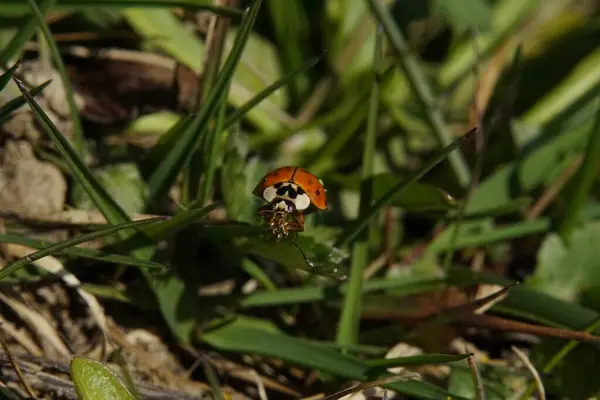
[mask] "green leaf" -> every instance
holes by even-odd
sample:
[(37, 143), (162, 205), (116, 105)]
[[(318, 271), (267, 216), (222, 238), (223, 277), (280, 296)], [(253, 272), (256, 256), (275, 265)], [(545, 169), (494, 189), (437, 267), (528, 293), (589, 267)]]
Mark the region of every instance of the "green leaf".
[(252, 193), (253, 187), (266, 172), (265, 168), (261, 164), (257, 158), (253, 158), (247, 162), (246, 161), (248, 150), (248, 139), (246, 135), (233, 132), (228, 135), (224, 156), (223, 163), (221, 167), (221, 189), (229, 218), (233, 220), (244, 222), (252, 222), (256, 220), (255, 211), (256, 198)]
[(485, 31), (491, 28), (492, 16), (492, 9), (488, 2), (484, 0), (455, 0), (451, 1), (439, 0), (432, 0), (431, 7), (432, 13), (443, 16), (452, 26), (456, 35), (460, 35), (466, 30), (474, 27), (481, 31)]
[[(409, 212), (445, 212), (451, 210), (456, 209), (457, 205), (456, 201), (451, 195), (444, 191), (431, 185), (413, 182), (404, 190), (396, 194), (390, 201), (389, 205), (393, 206), (400, 207)], [(389, 173), (382, 173), (374, 176), (368, 180), (372, 186), (374, 200), (378, 200), (386, 194), (389, 190), (400, 182), (396, 175)], [(341, 185), (345, 188), (357, 191), (360, 189), (360, 181), (356, 174), (348, 175), (341, 175), (337, 174), (328, 179)]]
[(79, 400), (103, 400), (107, 399), (122, 400), (135, 400), (135, 398), (114, 372), (100, 362), (91, 359), (80, 357), (74, 357), (70, 366), (71, 375)]
[(256, 0), (244, 19), (234, 46), (216, 80), (206, 101), (202, 106), (198, 113), (192, 120), (172, 147), (148, 180), (149, 190), (149, 203), (153, 204), (164, 196), (175, 181), (180, 172), (187, 166), (198, 144), (201, 134), (207, 127), (210, 120), (217, 108), (223, 91), (228, 85), (240, 58), (263, 0)]
[(236, 223), (206, 225), (198, 234), (214, 240), (231, 240), (241, 251), (252, 254), (256, 254), (276, 262), (290, 270), (300, 269), (310, 273), (336, 279), (346, 279), (346, 269), (341, 264), (346, 254), (341, 250), (316, 241), (308, 235), (298, 235), (294, 242), (292, 235), (278, 243), (273, 240), (268, 239), (268, 229), (246, 224)]
[[(146, 194), (147, 188), (139, 172), (137, 165), (133, 163), (122, 163), (106, 166), (94, 171), (94, 174), (99, 183), (105, 188), (109, 194), (126, 213), (131, 214), (143, 212), (145, 206)], [(91, 210), (95, 209), (94, 203), (80, 184), (76, 180), (71, 190), (71, 196), (73, 205), (77, 208)]]
[(571, 245), (567, 246), (557, 234), (551, 233), (545, 238), (538, 252), (538, 262), (533, 276), (528, 279), (528, 284), (541, 291), (561, 299), (569, 301), (575, 300), (581, 291), (596, 285), (600, 286), (600, 269), (598, 269), (598, 261), (600, 257), (600, 248), (598, 244), (600, 240), (600, 222), (594, 221), (573, 230)]
[(0, 270), (0, 281), (19, 269), (29, 264), (46, 256), (55, 254), (61, 251), (85, 242), (107, 236), (125, 229), (135, 228), (142, 225), (163, 220), (165, 218), (152, 218), (145, 220), (131, 222), (113, 226), (83, 235), (77, 237), (69, 240), (54, 244), (11, 263)]
[[(367, 380), (370, 365), (352, 357), (341, 354), (333, 349), (281, 333), (272, 328), (263, 326), (257, 320), (242, 317), (238, 317), (233, 322), (222, 324), (199, 335), (201, 340), (220, 350), (254, 354), (283, 360), (295, 365), (311, 368), (326, 372), (348, 379)], [(450, 396), (456, 398), (443, 390), (427, 383), (413, 380), (385, 385), (385, 387), (419, 399), (446, 399)]]

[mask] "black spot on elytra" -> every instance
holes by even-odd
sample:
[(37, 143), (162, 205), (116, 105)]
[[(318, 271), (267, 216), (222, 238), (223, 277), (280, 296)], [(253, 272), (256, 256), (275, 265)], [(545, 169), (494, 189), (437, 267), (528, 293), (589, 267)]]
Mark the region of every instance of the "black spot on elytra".
[(309, 179), (308, 182), (309, 185), (313, 185), (314, 181), (311, 179)]
[(316, 194), (318, 196), (320, 196), (321, 192), (320, 193), (320, 189), (317, 189)]

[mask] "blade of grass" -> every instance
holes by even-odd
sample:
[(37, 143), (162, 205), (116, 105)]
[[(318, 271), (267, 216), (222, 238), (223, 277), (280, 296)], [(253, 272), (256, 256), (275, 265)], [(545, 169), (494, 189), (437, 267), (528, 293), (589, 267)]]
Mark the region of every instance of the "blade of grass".
[[(37, 15), (31, 15), (12, 38), (8, 44), (4, 47), (0, 53), (0, 66), (7, 64), (12, 59), (22, 50), (27, 42), (32, 38), (36, 31), (38, 24), (38, 19)], [(38, 9), (43, 19), (55, 2), (54, 0), (42, 0)]]
[[(380, 24), (383, 26), (388, 38), (396, 51), (400, 62), (399, 63), (426, 115), (428, 123), (442, 146), (449, 146), (452, 142), (452, 135), (448, 129), (441, 111), (435, 104), (435, 100), (433, 92), (428, 83), (426, 78), (418, 64), (418, 60), (412, 55), (404, 36), (385, 6), (378, 0), (368, 0), (371, 8)], [(466, 162), (460, 153), (449, 154), (449, 161), (455, 174), (457, 180), (461, 187), (466, 188), (469, 184), (471, 180), (469, 168)]]
[[(85, 248), (73, 247), (64, 249), (54, 255), (64, 255), (77, 257), (118, 264), (123, 264), (141, 268), (154, 269), (165, 269), (164, 265), (156, 262), (144, 260), (122, 255), (109, 253), (102, 251), (97, 251)], [(42, 249), (57, 244), (55, 243), (44, 241), (8, 234), (0, 234), (0, 242), (5, 243), (10, 243), (19, 244), (37, 249)]]
[[(600, 107), (598, 107), (595, 124), (592, 129), (585, 152), (584, 159), (570, 186), (572, 189), (568, 195), (566, 211), (558, 228), (558, 233), (567, 244), (570, 236), (578, 221), (581, 210), (587, 201), (594, 184), (597, 178), (598, 170), (600, 167)], [(600, 96), (596, 104), (600, 105)]]
[[(0, 108), (0, 125), (2, 124), (10, 118), (11, 118), (13, 112), (14, 112), (27, 103), (25, 97), (22, 95), (18, 97), (11, 100), (5, 104)], [(35, 96), (41, 93), (51, 82), (51, 80), (48, 80), (30, 91), (31, 96)]]
[[(368, 239), (368, 231), (364, 230), (358, 236), (353, 245), (348, 291), (346, 293), (336, 337), (336, 342), (341, 345), (351, 345), (357, 343), (360, 327), (362, 299), (363, 272), (367, 264), (369, 244)], [(382, 43), (383, 29), (379, 26), (377, 27), (372, 74), (371, 89), (367, 121), (367, 128), (363, 152), (361, 172), (361, 188), (360, 193), (359, 216), (367, 213), (372, 204), (373, 190), (371, 177), (373, 172), (380, 101), (380, 79), (378, 72), (382, 58)]]
[(85, 242), (101, 238), (125, 229), (134, 228), (143, 225), (164, 220), (164, 218), (154, 218), (122, 224), (112, 226), (93, 232), (79, 236), (75, 238), (58, 243), (44, 248), (25, 257), (23, 257), (11, 263), (0, 270), (0, 280), (1, 280), (23, 267), (35, 261), (47, 256), (55, 254), (61, 251)]
[(255, 0), (251, 7), (244, 17), (233, 47), (206, 101), (200, 111), (178, 139), (151, 176), (148, 183), (149, 189), (148, 204), (152, 204), (164, 196), (175, 181), (180, 172), (187, 166), (195, 150), (200, 136), (206, 127), (217, 108), (223, 91), (228, 84), (234, 72), (258, 14), (262, 0)]
[(227, 129), (235, 123), (244, 117), (245, 114), (274, 92), (280, 88), (287, 85), (296, 77), (314, 66), (324, 58), (325, 54), (311, 59), (294, 70), (290, 72), (255, 96), (228, 116), (223, 125), (223, 129)]
[(73, 89), (64, 64), (58, 48), (53, 38), (49, 28), (45, 21), (44, 16), (36, 4), (35, 0), (27, 0), (32, 12), (36, 17), (40, 28), (50, 49), (51, 54), (62, 81), (65, 91), (66, 98), (69, 106), (70, 113), (73, 129), (73, 137), (76, 149), (80, 156), (84, 157), (86, 152), (84, 134), (78, 108), (75, 99)]
[(12, 77), (31, 108), (37, 120), (50, 137), (52, 141), (65, 160), (73, 175), (86, 191), (98, 209), (111, 224), (117, 224), (131, 222), (128, 216), (102, 186), (98, 182), (90, 171), (80, 158), (69, 142), (56, 127), (42, 109), (28, 92), (19, 79)]
[(228, 99), (229, 85), (227, 85), (221, 98), (220, 105), (215, 126), (208, 132), (207, 143), (207, 147), (208, 151), (203, 153), (208, 155), (208, 162), (204, 174), (204, 179), (200, 187), (196, 196), (197, 201), (202, 205), (206, 205), (210, 198), (210, 193), (213, 187), (213, 184), (217, 168), (217, 165), (222, 157), (222, 152), (223, 148), (221, 138), (225, 131), (223, 128), (225, 116), (228, 104)]
[(0, 76), (0, 91), (2, 91), (6, 86), (11, 79), (16, 69), (19, 67), (20, 63), (15, 63), (13, 66), (1, 75)]
[[(60, 0), (56, 8), (57, 10), (74, 9), (78, 10), (82, 9), (99, 7), (108, 8), (108, 7), (121, 9), (122, 8), (144, 7), (161, 8), (172, 8), (181, 7), (191, 11), (206, 11), (226, 16), (234, 17), (238, 17), (243, 14), (241, 10), (233, 8), (215, 6), (211, 4), (204, 4), (197, 0), (87, 0), (83, 1), (79, 0)], [(12, 10), (19, 12), (26, 13), (27, 9), (22, 0), (0, 0), (0, 5), (10, 6)]]
[(440, 162), (449, 154), (471, 138), (476, 129), (474, 128), (461, 137), (441, 150), (418, 170), (414, 172), (406, 179), (400, 182), (393, 187), (372, 206), (365, 215), (361, 215), (345, 232), (337, 241), (336, 247), (340, 247), (349, 243), (364, 229), (381, 208), (389, 204), (398, 193), (407, 188), (411, 183), (415, 182)]

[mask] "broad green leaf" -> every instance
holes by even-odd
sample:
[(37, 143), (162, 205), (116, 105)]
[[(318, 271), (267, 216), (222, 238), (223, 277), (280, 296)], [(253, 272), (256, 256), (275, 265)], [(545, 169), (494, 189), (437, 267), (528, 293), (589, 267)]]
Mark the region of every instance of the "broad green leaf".
[[(352, 357), (344, 355), (333, 349), (322, 346), (263, 327), (253, 319), (238, 317), (232, 322), (223, 324), (200, 334), (201, 340), (220, 350), (254, 354), (283, 360), (296, 365), (315, 369), (348, 379), (367, 380), (370, 366), (366, 363)], [(411, 380), (386, 385), (386, 387), (404, 394), (421, 399), (435, 399), (460, 398), (452, 395), (439, 388), (424, 382)]]
[(74, 357), (70, 366), (71, 375), (79, 400), (103, 400), (107, 399), (122, 400), (135, 400), (135, 398), (114, 372), (100, 362), (92, 359), (80, 357)]
[(453, 28), (456, 35), (461, 35), (464, 31), (473, 27), (481, 31), (486, 31), (491, 27), (492, 17), (492, 8), (486, 0), (456, 0), (452, 1), (438, 0), (432, 0), (431, 7), (433, 13), (443, 16), (446, 20)]
[(12, 273), (28, 264), (29, 264), (46, 256), (55, 254), (61, 251), (85, 242), (107, 236), (125, 229), (135, 228), (141, 225), (160, 221), (165, 218), (150, 218), (150, 219), (126, 223), (109, 227), (93, 232), (62, 242), (54, 244), (11, 263), (0, 270), (0, 281)]
[[(139, 172), (137, 165), (133, 163), (122, 163), (103, 167), (94, 171), (94, 175), (98, 181), (123, 210), (129, 214), (140, 213), (144, 211), (146, 194), (147, 188)], [(95, 209), (94, 203), (81, 185), (75, 182), (71, 190), (72, 203), (76, 208), (92, 210)]]
[[(457, 207), (456, 201), (446, 192), (431, 185), (414, 182), (409, 185), (406, 189), (398, 193), (390, 200), (389, 205), (393, 206), (400, 207), (409, 212), (443, 212), (451, 210)], [(376, 175), (369, 179), (372, 186), (374, 200), (380, 199), (384, 194), (401, 181), (389, 172)], [(354, 174), (352, 175), (337, 175), (330, 177), (331, 181), (335, 182), (346, 188), (353, 190), (358, 191), (360, 187), (360, 179)]]
[[(149, 45), (160, 49), (195, 71), (199, 71), (204, 50), (204, 43), (178, 20), (170, 10), (153, 10), (138, 8), (133, 8), (123, 11), (123, 15), (136, 32), (148, 40)], [(229, 97), (230, 104), (235, 107), (241, 107), (252, 98), (267, 88), (281, 76), (281, 72), (274, 47), (257, 35), (250, 34), (239, 64), (234, 72)], [(283, 125), (287, 125), (293, 120), (285, 111), (287, 104), (287, 98), (286, 93), (280, 91), (273, 94), (247, 112), (248, 119), (259, 127), (261, 131), (269, 132), (279, 130)], [(231, 32), (227, 35), (224, 57), (234, 49), (234, 36), (241, 35), (241, 29), (236, 33)]]
[(265, 168), (261, 164), (257, 158), (253, 158), (247, 161), (248, 145), (248, 138), (244, 135), (233, 132), (228, 135), (221, 172), (221, 189), (229, 218), (233, 220), (244, 222), (249, 222), (257, 221), (255, 203), (256, 205), (258, 200), (252, 193), (254, 186), (266, 172)]
[(575, 229), (572, 234), (571, 246), (567, 246), (557, 234), (551, 233), (546, 236), (538, 252), (538, 262), (534, 273), (528, 280), (528, 284), (540, 291), (567, 301), (574, 301), (582, 291), (596, 285), (600, 287), (600, 269), (598, 269), (598, 261), (600, 257), (600, 248), (598, 244), (600, 240), (600, 222), (593, 221)]
[(315, 274), (337, 279), (346, 279), (346, 268), (342, 263), (346, 255), (342, 250), (317, 242), (309, 236), (298, 235), (296, 239), (292, 235), (278, 243), (274, 240), (269, 239), (268, 229), (241, 223), (223, 223), (207, 225), (198, 233), (208, 238), (223, 240), (231, 240), (238, 249), (249, 254), (256, 254), (276, 262), (291, 270), (300, 269)]

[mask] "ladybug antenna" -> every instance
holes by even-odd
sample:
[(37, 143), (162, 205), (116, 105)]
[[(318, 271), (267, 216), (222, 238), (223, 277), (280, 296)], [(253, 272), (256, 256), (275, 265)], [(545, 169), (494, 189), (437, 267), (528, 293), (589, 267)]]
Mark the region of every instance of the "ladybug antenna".
[(296, 242), (296, 238), (290, 242), (299, 250), (305, 262), (306, 262), (314, 271), (316, 268), (313, 263), (309, 260), (305, 253), (301, 248)]

